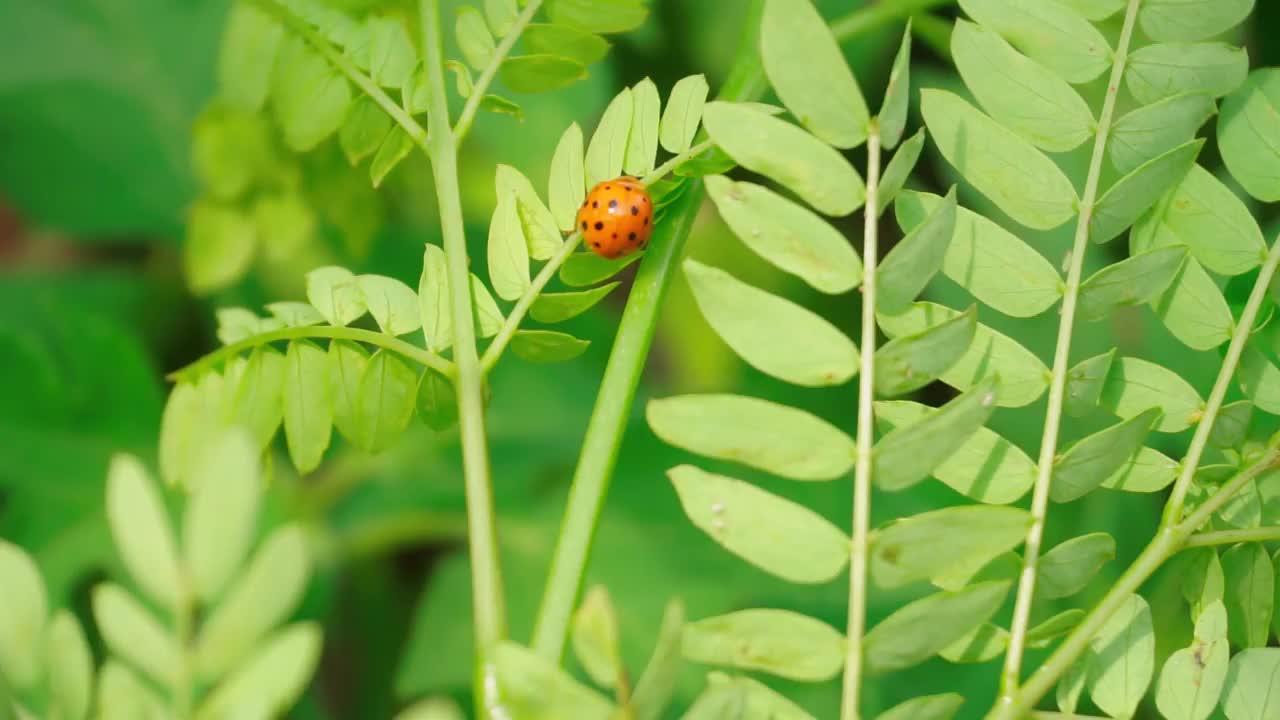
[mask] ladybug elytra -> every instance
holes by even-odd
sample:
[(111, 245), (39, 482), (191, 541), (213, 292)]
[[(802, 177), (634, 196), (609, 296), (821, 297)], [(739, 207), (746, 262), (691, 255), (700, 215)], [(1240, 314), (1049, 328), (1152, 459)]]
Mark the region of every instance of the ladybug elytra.
[(611, 259), (618, 258), (645, 248), (652, 232), (653, 205), (645, 186), (636, 178), (626, 176), (597, 184), (589, 193), (577, 216), (577, 229), (581, 232), (588, 247), (599, 256)]

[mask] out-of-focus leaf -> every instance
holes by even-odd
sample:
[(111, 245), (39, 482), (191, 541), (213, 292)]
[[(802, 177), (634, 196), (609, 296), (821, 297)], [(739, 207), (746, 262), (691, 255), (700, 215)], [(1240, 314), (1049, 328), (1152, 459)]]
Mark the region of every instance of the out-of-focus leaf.
[(636, 720), (656, 720), (666, 708), (675, 689), (682, 663), (681, 649), (685, 616), (683, 604), (678, 600), (672, 600), (667, 605), (654, 649), (635, 687), (630, 706)]
[(596, 34), (565, 25), (538, 23), (530, 23), (525, 29), (521, 37), (523, 43), (533, 54), (557, 54), (577, 61), (588, 66), (600, 61), (606, 56), (610, 46), (608, 41)]
[(580, 606), (573, 616), (571, 639), (574, 654), (593, 681), (601, 687), (616, 688), (620, 678), (625, 680), (625, 672), (620, 655), (618, 635), (618, 619), (608, 592), (603, 586), (595, 586), (586, 592)]
[(180, 664), (180, 650), (164, 626), (127, 591), (110, 583), (97, 586), (92, 595), (93, 617), (105, 643), (112, 653), (147, 673), (155, 680), (163, 684), (169, 681)]
[(82, 720), (87, 716), (92, 699), (94, 672), (94, 660), (84, 632), (75, 616), (67, 610), (60, 610), (53, 618), (49, 626), (44, 649), (44, 657), (47, 670), (51, 716), (72, 720)]
[(496, 48), (495, 41), (480, 11), (475, 6), (463, 5), (457, 8), (455, 27), (455, 36), (460, 50), (469, 65), (478, 70), (483, 70), (489, 63)]
[(186, 278), (193, 292), (205, 294), (222, 289), (240, 280), (249, 268), (258, 244), (255, 225), (248, 215), (232, 207), (202, 200), (191, 209), (188, 221), (186, 244), (184, 250), (184, 265)]
[(0, 539), (0, 585), (5, 588), (4, 610), (0, 614), (0, 668), (6, 679), (20, 688), (29, 687), (38, 679), (41, 667), (38, 649), (48, 614), (48, 602), (44, 583), (32, 558), (16, 545)]
[(876, 720), (951, 720), (959, 710), (965, 701), (963, 696), (955, 693), (925, 696), (906, 701), (878, 715)]
[(502, 83), (515, 92), (528, 93), (539, 93), (563, 88), (588, 77), (585, 65), (575, 59), (554, 55), (524, 55), (508, 57), (502, 64), (499, 73)]
[(236, 428), (215, 438), (200, 454), (201, 460), (193, 481), (194, 489), (187, 504), (182, 526), (183, 565), (198, 597), (208, 603), (220, 594), (224, 586), (239, 569), (253, 542), (261, 496), (261, 481), (258, 459), (258, 449), (251, 437)]
[(142, 590), (165, 607), (175, 608), (183, 586), (174, 532), (162, 499), (152, 480), (140, 461), (129, 455), (117, 455), (112, 460), (107, 483), (106, 512), (115, 545), (130, 575)]
[(1078, 84), (1093, 80), (1111, 67), (1112, 51), (1104, 36), (1081, 15), (1070, 7), (1056, 2), (1046, 3), (1035, 0), (961, 0), (960, 7), (979, 24), (993, 29), (1024, 53), (1053, 71), (1069, 83)]
[(608, 720), (615, 711), (614, 705), (595, 691), (580, 684), (565, 671), (526, 648), (508, 642), (500, 645), (495, 654), (495, 660), (498, 682), (504, 705), (512, 716), (532, 720), (555, 720), (559, 718), (581, 718), (585, 720)]
[(844, 665), (845, 639), (838, 631), (821, 621), (789, 611), (769, 609), (749, 609), (687, 623), (683, 637), (683, 654), (687, 659), (697, 662), (759, 671), (798, 681), (821, 682), (834, 677)]
[(305, 689), (319, 659), (321, 647), (321, 628), (314, 623), (298, 623), (281, 630), (261, 645), (259, 649), (212, 691), (196, 715), (202, 720), (211, 720), (233, 714), (246, 707), (258, 708), (269, 716), (283, 713), (293, 705)]
[(311, 150), (341, 127), (352, 101), (351, 89), (346, 79), (316, 51), (298, 36), (286, 34), (274, 67), (271, 88), (271, 100), (275, 115), (282, 127), (286, 144), (299, 153)]

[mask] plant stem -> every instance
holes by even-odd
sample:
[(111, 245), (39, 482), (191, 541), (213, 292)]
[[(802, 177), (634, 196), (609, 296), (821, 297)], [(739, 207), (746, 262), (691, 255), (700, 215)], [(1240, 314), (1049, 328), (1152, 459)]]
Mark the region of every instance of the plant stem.
[(462, 143), (472, 126), (476, 115), (489, 87), (505, 59), (542, 4), (544, 0), (529, 0), (526, 6), (501, 42), (497, 46), (487, 65), (478, 78), (454, 128), (457, 145)]
[(832, 22), (830, 27), (834, 35), (841, 41), (876, 30), (890, 23), (902, 20), (914, 14), (932, 9), (944, 5), (952, 4), (955, 0), (897, 0), (896, 2), (888, 1), (870, 4)]
[(477, 671), (475, 689), (478, 716), (489, 717), (489, 708), (497, 702), (492, 655), (497, 645), (505, 639), (507, 631), (493, 505), (482, 392), (483, 377), (476, 348), (467, 249), (458, 178), (456, 142), (449, 121), (447, 94), (443, 73), (443, 55), (438, 0), (420, 0), (422, 36), (430, 99), (430, 150), (446, 259), (455, 339), (454, 356), (465, 484), (471, 569)]
[(1265, 527), (1200, 533), (1192, 535), (1183, 546), (1183, 550), (1188, 549), (1251, 542), (1268, 542), (1280, 540), (1280, 526)]
[(670, 173), (683, 162), (714, 147), (714, 143), (708, 140), (694, 145), (684, 152), (678, 154), (653, 170), (640, 181), (643, 185), (648, 186), (660, 180)]
[(1001, 679), (1001, 700), (1006, 701), (1017, 691), (1035, 587), (1038, 562), (1043, 538), (1070, 363), (1070, 351), (1085, 258), (1089, 243), (1089, 233), (1105, 158), (1105, 152), (1132, 36), (1141, 0), (1129, 0), (1124, 22), (1096, 134), (1093, 152), (1080, 209), (1070, 261), (1058, 334), (1047, 408), (1031, 508), (1032, 522), (1025, 542), (1023, 567), (1020, 575), (1007, 652)]
[(874, 413), (876, 330), (876, 304), (878, 249), (878, 208), (881, 158), (881, 142), (878, 128), (873, 125), (868, 141), (868, 155), (863, 257), (861, 357), (854, 488), (850, 580), (847, 627), (847, 656), (845, 665), (841, 719), (857, 720), (862, 658), (862, 641), (866, 624), (868, 537), (870, 521), (872, 470), (872, 451), (874, 444)]
[(541, 269), (504, 322), (503, 326), (485, 352), (481, 360), (482, 372), (487, 374), (493, 369), (531, 307), (565, 261), (581, 243), (582, 237), (581, 233), (575, 233), (564, 241), (561, 248), (557, 252)]

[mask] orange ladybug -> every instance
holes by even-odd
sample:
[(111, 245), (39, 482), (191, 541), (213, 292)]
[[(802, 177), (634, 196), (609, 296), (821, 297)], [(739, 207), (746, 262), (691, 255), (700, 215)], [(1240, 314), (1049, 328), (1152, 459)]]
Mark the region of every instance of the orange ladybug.
[(599, 256), (614, 259), (645, 248), (652, 232), (653, 204), (645, 186), (637, 178), (626, 176), (600, 183), (590, 191), (577, 216), (577, 225), (588, 247)]

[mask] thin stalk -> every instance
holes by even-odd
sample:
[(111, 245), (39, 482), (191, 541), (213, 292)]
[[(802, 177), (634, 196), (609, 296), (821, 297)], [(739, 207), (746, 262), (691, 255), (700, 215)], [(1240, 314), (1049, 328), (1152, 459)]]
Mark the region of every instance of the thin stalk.
[(714, 147), (714, 143), (708, 140), (694, 145), (687, 150), (674, 156), (656, 168), (642, 179), (641, 183), (647, 186), (662, 179), (682, 163)]
[(1044, 427), (1031, 508), (1032, 522), (1025, 542), (1023, 566), (1019, 580), (1005, 662), (1001, 678), (1001, 700), (1007, 700), (1017, 691), (1035, 587), (1038, 564), (1045, 526), (1064, 403), (1072, 340), (1085, 258), (1089, 243), (1089, 231), (1098, 195), (1106, 148), (1121, 82), (1141, 0), (1129, 0), (1106, 96), (1100, 117), (1072, 249), (1057, 340)]
[(874, 443), (874, 398), (876, 335), (876, 306), (878, 247), (878, 207), (881, 158), (881, 141), (878, 128), (873, 127), (868, 139), (868, 154), (863, 259), (861, 357), (854, 488), (850, 577), (847, 629), (847, 657), (845, 663), (841, 719), (857, 720), (862, 660), (862, 642), (866, 624), (868, 544), (870, 516), (872, 473), (872, 450)]
[(529, 0), (512, 27), (497, 46), (488, 63), (476, 81), (454, 129), (457, 145), (462, 143), (472, 126), (476, 115), (490, 85), (504, 61), (543, 3), (543, 0)]
[(1191, 536), (1183, 546), (1183, 549), (1187, 549), (1225, 545), (1231, 545), (1239, 543), (1280, 541), (1280, 526), (1276, 526), (1200, 533)]
[(940, 6), (952, 4), (956, 0), (896, 0), (870, 4), (832, 22), (831, 29), (834, 35), (841, 41), (876, 30), (893, 22), (900, 21), (917, 13), (924, 12)]
[(189, 588), (189, 584), (183, 580), (174, 611), (174, 634), (179, 650), (173, 676), (171, 701), (175, 718), (179, 720), (188, 720), (194, 716), (194, 653), (193, 642), (195, 615), (195, 598)]
[(482, 372), (488, 374), (497, 363), (531, 307), (565, 261), (581, 243), (582, 237), (581, 233), (574, 233), (565, 241), (557, 252), (540, 270), (504, 322), (503, 326), (485, 352), (481, 360)]
[(454, 364), (432, 352), (395, 337), (374, 331), (347, 327), (309, 326), (282, 329), (260, 334), (225, 346), (184, 367), (170, 373), (168, 378), (172, 380), (190, 379), (248, 350), (274, 342), (302, 339), (331, 339), (361, 342), (396, 353), (449, 377), (453, 377), (455, 373)]
[(447, 265), (454, 333), (454, 359), (457, 369), (455, 385), (459, 410), (471, 566), (476, 658), (476, 690), (477, 715), (488, 718), (489, 708), (497, 703), (492, 657), (496, 646), (506, 638), (507, 630), (493, 504), (482, 392), (483, 377), (476, 348), (465, 230), (458, 179), (457, 146), (449, 120), (447, 93), (444, 77), (439, 0), (420, 0), (422, 35), (430, 99), (430, 150)]

